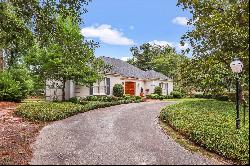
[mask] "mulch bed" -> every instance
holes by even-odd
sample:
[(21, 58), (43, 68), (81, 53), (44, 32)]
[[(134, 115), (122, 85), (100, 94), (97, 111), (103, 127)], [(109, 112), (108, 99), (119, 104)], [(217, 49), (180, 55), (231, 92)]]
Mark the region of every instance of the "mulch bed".
[(22, 118), (16, 116), (15, 113), (15, 108), (18, 104), (17, 103), (7, 102), (0, 102), (0, 165), (27, 165), (30, 160), (32, 157), (32, 152), (30, 146), (30, 144), (34, 142), (36, 137), (39, 132), (45, 125), (45, 123), (38, 123), (30, 122)]

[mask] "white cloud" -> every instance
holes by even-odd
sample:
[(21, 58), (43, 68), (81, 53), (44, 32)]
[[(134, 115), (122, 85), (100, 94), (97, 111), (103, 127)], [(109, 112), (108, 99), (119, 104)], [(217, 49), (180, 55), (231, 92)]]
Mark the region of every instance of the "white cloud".
[(184, 43), (184, 46), (183, 46), (179, 43), (177, 46), (178, 49), (180, 50), (184, 50), (188, 48), (189, 48), (189, 44), (188, 43)]
[(134, 30), (136, 28), (132, 25), (130, 26), (129, 27), (130, 30)]
[(121, 60), (126, 61), (127, 61), (133, 57), (122, 57)]
[(82, 35), (89, 38), (89, 37), (94, 38), (99, 38), (102, 42), (113, 45), (134, 45), (135, 43), (133, 40), (128, 38), (124, 36), (124, 34), (116, 29), (112, 28), (112, 26), (111, 25), (103, 24), (99, 26), (92, 26), (84, 28), (81, 31)]
[(188, 18), (186, 17), (175, 17), (172, 21), (172, 23), (177, 24), (184, 26), (189, 26), (187, 25), (188, 21)]
[(173, 42), (163, 41), (154, 40), (148, 43), (150, 44), (154, 44), (162, 46), (167, 46), (174, 47), (174, 43)]
[(148, 43), (153, 44), (154, 44), (162, 46), (169, 46), (175, 48), (176, 48), (177, 52), (181, 52), (181, 50), (184, 50), (191, 47), (190, 46), (188, 43), (184, 43), (184, 46), (183, 46), (179, 43), (178, 42), (164, 41), (163, 41), (154, 40)]

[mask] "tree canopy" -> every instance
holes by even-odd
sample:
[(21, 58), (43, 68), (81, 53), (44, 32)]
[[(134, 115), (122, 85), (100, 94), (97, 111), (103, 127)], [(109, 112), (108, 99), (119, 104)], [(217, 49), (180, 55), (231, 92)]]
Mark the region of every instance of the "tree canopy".
[(208, 90), (215, 91), (226, 88), (228, 89), (234, 80), (232, 72), (230, 68), (230, 64), (234, 57), (238, 57), (244, 64), (244, 69), (241, 75), (243, 85), (246, 89), (250, 88), (248, 83), (249, 79), (249, 1), (241, 0), (204, 0), (200, 1), (196, 0), (179, 0), (177, 5), (183, 8), (183, 10), (187, 10), (194, 16), (189, 20), (189, 24), (194, 27), (184, 35), (181, 42), (183, 43), (189, 41), (193, 49), (193, 57), (190, 63), (182, 65), (182, 74), (184, 82), (202, 89), (204, 88)]
[(82, 17), (81, 17), (83, 13), (88, 12), (84, 6), (88, 4), (92, 0), (72, 0), (68, 1), (46, 0), (28, 0), (30, 1), (22, 0), (2, 0), (0, 3), (0, 37), (1, 41), (0, 46), (0, 50), (4, 49), (4, 53), (7, 64), (10, 66), (20, 60), (19, 58), (26, 54), (27, 50), (32, 46), (35, 40), (40, 42), (39, 45), (45, 45), (49, 38), (55, 27), (55, 22), (58, 15), (60, 15), (65, 18), (69, 16), (75, 19), (75, 21), (79, 24), (83, 23)]
[[(65, 98), (65, 84), (66, 80), (72, 80), (79, 84), (91, 84), (102, 77), (101, 73), (103, 66), (104, 68), (103, 62), (94, 56), (94, 51), (98, 44), (93, 41), (86, 41), (80, 32), (80, 25), (83, 24), (83, 19), (82, 15), (87, 12), (85, 6), (92, 0), (65, 0), (61, 1), (53, 0), (33, 0), (29, 1), (21, 0), (3, 0), (0, 4), (0, 37), (1, 41), (0, 46), (0, 50), (4, 50), (4, 58), (7, 63), (7, 68), (10, 72), (13, 65), (25, 64), (34, 76), (35, 79), (40, 78), (45, 82), (46, 79), (62, 81), (63, 85), (63, 101)], [(2, 57), (0, 57), (0, 62), (2, 62)]]

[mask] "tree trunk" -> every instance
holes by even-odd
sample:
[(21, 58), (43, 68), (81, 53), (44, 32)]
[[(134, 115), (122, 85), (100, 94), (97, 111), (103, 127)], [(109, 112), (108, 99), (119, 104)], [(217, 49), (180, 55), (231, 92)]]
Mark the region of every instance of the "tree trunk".
[(66, 80), (67, 79), (63, 78), (63, 82), (61, 83), (63, 83), (62, 92), (62, 101), (65, 101), (65, 90)]

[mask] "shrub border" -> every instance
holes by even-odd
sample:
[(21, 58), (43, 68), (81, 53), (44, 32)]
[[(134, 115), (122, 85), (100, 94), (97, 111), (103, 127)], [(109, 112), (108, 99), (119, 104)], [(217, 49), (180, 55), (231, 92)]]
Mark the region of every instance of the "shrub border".
[(218, 165), (240, 165), (240, 163), (224, 157), (224, 156), (219, 155), (216, 153), (205, 148), (201, 146), (195, 142), (189, 139), (186, 134), (184, 134), (175, 129), (171, 124), (169, 124), (162, 119), (160, 115), (159, 119), (159, 123), (164, 133), (165, 133), (169, 136), (177, 143), (186, 149), (193, 152), (204, 156), (211, 159), (211, 158), (216, 161)]
[[(104, 108), (118, 105), (134, 103), (139, 103), (143, 101), (141, 100), (135, 100), (137, 101), (129, 100), (117, 100), (119, 101), (106, 102), (102, 102), (96, 101), (96, 105), (94, 101), (90, 102), (81, 104), (82, 103), (79, 103), (77, 104), (83, 106), (75, 109), (71, 109), (73, 110), (64, 117), (57, 117), (54, 119), (46, 119), (38, 117), (34, 117), (33, 115), (29, 115), (25, 114), (22, 110), (19, 110), (20, 104), (17, 108), (16, 115), (20, 116), (28, 120), (38, 122), (51, 122), (65, 119), (78, 114), (81, 113), (87, 112), (95, 109)], [(90, 106), (85, 107), (85, 105), (87, 105), (89, 104)], [(74, 103), (70, 102), (70, 103), (75, 104), (77, 103)], [(94, 105), (91, 105), (92, 104)]]

